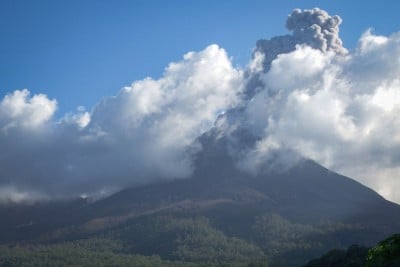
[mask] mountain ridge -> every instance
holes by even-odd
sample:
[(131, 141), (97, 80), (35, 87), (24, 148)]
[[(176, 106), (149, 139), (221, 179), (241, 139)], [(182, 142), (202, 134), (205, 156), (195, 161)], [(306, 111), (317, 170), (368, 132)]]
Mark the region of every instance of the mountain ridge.
[[(84, 199), (54, 203), (45, 203), (28, 206), (12, 206), (0, 208), (0, 216), (8, 215), (7, 221), (3, 220), (0, 232), (2, 243), (29, 242), (49, 244), (105, 236), (110, 236), (126, 244), (133, 242), (137, 245), (128, 250), (148, 257), (154, 254), (160, 255), (162, 260), (181, 261), (178, 247), (174, 248), (179, 236), (186, 232), (179, 227), (200, 227), (201, 231), (214, 231), (225, 242), (232, 237), (242, 241), (249, 245), (234, 243), (246, 251), (251, 244), (258, 246), (250, 255), (258, 255), (260, 249), (267, 255), (272, 266), (298, 266), (330, 249), (343, 248), (355, 243), (370, 246), (390, 234), (400, 231), (400, 206), (386, 200), (371, 189), (351, 179), (331, 171), (310, 160), (302, 160), (296, 165), (284, 171), (261, 172), (255, 176), (237, 170), (230, 159), (225, 158), (229, 163), (218, 169), (197, 169), (191, 178), (166, 181), (154, 184), (124, 189), (106, 198), (91, 202)], [(142, 238), (146, 239), (146, 233), (155, 238), (142, 243)], [(155, 242), (161, 242), (166, 250), (159, 250)], [(202, 246), (207, 246), (209, 241), (202, 241)], [(158, 221), (165, 223), (168, 227), (161, 226)], [(29, 209), (31, 213), (23, 213)]]
[[(214, 131), (202, 136), (199, 140), (203, 148), (194, 156), (194, 173), (190, 178), (166, 180), (151, 184), (127, 188), (107, 197), (93, 202), (88, 199), (31, 204), (26, 206), (14, 205), (0, 207), (0, 216), (8, 219), (1, 221), (0, 236), (3, 244), (26, 242), (53, 244), (68, 241), (73, 242), (89, 238), (106, 237), (123, 244), (123, 253), (129, 252), (147, 256), (159, 255), (162, 260), (197, 263), (211, 261), (202, 251), (209, 251), (210, 242), (216, 242), (225, 248), (224, 257), (213, 254), (215, 258), (227, 263), (240, 259), (240, 261), (254, 260), (245, 257), (246, 253), (262, 258), (266, 256), (273, 266), (298, 266), (333, 248), (345, 248), (352, 244), (371, 246), (383, 238), (400, 230), (400, 205), (388, 201), (371, 189), (348, 177), (335, 173), (311, 160), (300, 158), (290, 165), (285, 166), (273, 163), (280, 157), (270, 159), (274, 167), (265, 166), (255, 173), (251, 174), (239, 168), (227, 148), (228, 136), (217, 137)], [(241, 135), (240, 142), (255, 142)], [(239, 259), (231, 253), (237, 249), (241, 251)], [(218, 240), (207, 240), (212, 237)]]

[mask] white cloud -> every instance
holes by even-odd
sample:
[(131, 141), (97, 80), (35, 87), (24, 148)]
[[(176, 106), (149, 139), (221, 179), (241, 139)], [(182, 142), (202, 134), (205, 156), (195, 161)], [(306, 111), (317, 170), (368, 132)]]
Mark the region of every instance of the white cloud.
[(25, 90), (17, 90), (12, 93), (5, 96), (0, 103), (0, 125), (2, 130), (6, 131), (11, 128), (16, 128), (21, 127), (34, 129), (39, 127), (51, 119), (57, 107), (57, 101), (48, 99), (46, 95), (38, 94), (31, 97), (28, 90), (24, 89)]
[[(306, 88), (310, 86), (310, 83), (314, 83), (317, 77), (321, 76), (324, 69), (330, 62), (330, 56), (323, 56), (321, 51), (313, 49), (308, 46), (303, 45), (301, 46), (297, 46), (296, 50), (287, 54), (281, 54), (272, 62), (270, 71), (265, 74), (265, 82), (272, 90), (286, 90), (284, 89), (292, 90), (294, 87), (299, 88)], [(333, 53), (329, 53), (328, 55), (333, 55)]]
[[(56, 107), (56, 101), (41, 95), (30, 96), (28, 90), (17, 91), (4, 97), (0, 104), (0, 128), (8, 131), (0, 134), (0, 143), (5, 149), (0, 152), (0, 185), (15, 187), (14, 199), (19, 199), (23, 196), (18, 189), (23, 188), (54, 196), (73, 193), (78, 196), (82, 194), (117, 189), (125, 186), (141, 184), (160, 179), (169, 179), (189, 176), (192, 170), (191, 155), (199, 146), (196, 142), (196, 138), (212, 127), (218, 114), (236, 105), (240, 100), (242, 77), (242, 72), (234, 68), (225, 51), (216, 45), (210, 45), (201, 52), (188, 52), (180, 62), (171, 63), (166, 69), (163, 77), (157, 80), (150, 78), (134, 82), (131, 86), (123, 88), (116, 96), (104, 98), (93, 110), (90, 114), (80, 107), (77, 112), (66, 115), (58, 122), (51, 119)], [(39, 132), (35, 135), (30, 134), (33, 128)]]
[(46, 199), (46, 197), (40, 193), (34, 192), (30, 190), (24, 191), (16, 188), (12, 186), (6, 186), (8, 185), (0, 187), (0, 203), (5, 203), (9, 202), (13, 203), (18, 202), (23, 202), (27, 203)]
[(132, 156), (136, 160), (135, 164), (148, 165), (149, 170), (157, 170), (156, 176), (177, 176), (181, 177), (189, 174), (191, 170), (190, 162), (187, 157), (189, 147), (193, 146), (197, 137), (212, 127), (217, 116), (220, 112), (235, 106), (238, 102), (241, 89), (242, 73), (232, 67), (231, 63), (225, 51), (216, 45), (211, 45), (199, 53), (191, 52), (185, 55), (183, 61), (169, 64), (163, 77), (157, 81), (150, 78), (135, 82), (129, 87), (124, 88), (116, 97), (106, 99), (94, 109), (91, 122), (89, 128), (101, 130), (117, 144), (121, 140), (126, 139), (130, 146), (123, 145), (124, 149), (130, 147), (139, 155)]
[(68, 113), (62, 118), (61, 123), (62, 123), (79, 126), (77, 127), (81, 128), (85, 128), (90, 122), (91, 118), (90, 113), (85, 110), (85, 107), (81, 106), (77, 108), (76, 113)]
[[(390, 200), (400, 201), (395, 185), (399, 179), (398, 167), (400, 160), (400, 106), (400, 34), (395, 34), (389, 37), (375, 36), (368, 32), (361, 37), (358, 48), (355, 52), (344, 55), (336, 55), (332, 53), (326, 53), (304, 46), (297, 46), (295, 51), (280, 55), (272, 62), (270, 71), (263, 75), (264, 89), (254, 96), (253, 100), (249, 102), (246, 113), (247, 119), (260, 136), (260, 125), (263, 125), (262, 139), (261, 143), (275, 144), (277, 146), (292, 149), (299, 153), (335, 170), (355, 178), (377, 190)], [(258, 146), (254, 149), (261, 157), (265, 157)], [(254, 157), (255, 152), (250, 152), (248, 157)]]

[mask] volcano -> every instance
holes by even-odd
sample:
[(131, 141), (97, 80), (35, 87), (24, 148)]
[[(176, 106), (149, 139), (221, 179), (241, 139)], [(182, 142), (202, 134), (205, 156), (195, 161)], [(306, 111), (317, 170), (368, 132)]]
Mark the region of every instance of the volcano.
[[(386, 173), (397, 171), (400, 145), (398, 115), (399, 66), (389, 59), (399, 57), (400, 34), (387, 37), (373, 35), (369, 30), (360, 38), (359, 47), (351, 53), (344, 47), (339, 35), (340, 16), (332, 16), (318, 8), (308, 10), (295, 9), (287, 18), (286, 27), (291, 33), (257, 41), (249, 65), (243, 69), (234, 67), (225, 50), (213, 43), (200, 52), (188, 52), (180, 62), (170, 63), (160, 79), (146, 78), (124, 88), (115, 96), (103, 98), (90, 113), (81, 108), (59, 120), (53, 118), (58, 102), (42, 94), (30, 96), (29, 90), (17, 90), (0, 100), (0, 143), (3, 147), (0, 160), (0, 266), (260, 266), (291, 267), (300, 266), (332, 249), (342, 249), (354, 244), (368, 247), (394, 233), (400, 232), (400, 206), (385, 199), (370, 188), (321, 165), (328, 162), (338, 170), (361, 170), (354, 177), (367, 184), (387, 186), (389, 198), (394, 196), (394, 183)], [(120, 190), (101, 198), (94, 196), (115, 188)], [(77, 197), (91, 191), (88, 197)], [(372, 177), (376, 168), (379, 177)], [(32, 203), (17, 203), (22, 199)]]
[[(212, 262), (233, 264), (244, 260), (237, 255), (248, 255), (250, 261), (256, 259), (267, 260), (273, 266), (298, 266), (330, 249), (347, 247), (352, 244), (369, 246), (392, 233), (400, 231), (400, 206), (385, 199), (369, 188), (349, 178), (331, 171), (311, 160), (301, 159), (288, 169), (267, 169), (254, 175), (238, 170), (223, 141), (211, 133), (201, 136), (202, 151), (196, 155), (194, 174), (190, 177), (125, 189), (106, 198), (94, 202), (87, 199), (26, 205), (3, 206), (1, 211), (3, 220), (1, 230), (3, 244), (16, 241), (54, 243), (104, 236), (121, 241), (125, 244), (135, 243), (134, 247), (127, 245), (129, 252), (142, 255), (158, 255), (165, 260), (207, 264)], [(202, 240), (209, 232), (230, 244), (235, 240), (239, 240), (247, 245), (235, 245), (236, 252), (231, 255), (225, 251), (220, 252), (225, 258), (212, 254), (192, 256), (206, 247), (220, 246), (220, 240)], [(189, 221), (192, 236), (199, 235), (188, 245), (194, 252), (181, 255), (179, 243), (188, 230), (183, 226)], [(174, 225), (174, 229), (164, 229), (165, 225)], [(248, 246), (252, 248), (249, 253)]]

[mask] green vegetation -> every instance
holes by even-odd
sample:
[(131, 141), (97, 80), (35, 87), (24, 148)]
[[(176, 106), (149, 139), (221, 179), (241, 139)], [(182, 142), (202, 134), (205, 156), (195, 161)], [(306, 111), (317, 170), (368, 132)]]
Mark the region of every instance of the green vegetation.
[(335, 249), (330, 251), (322, 256), (321, 258), (312, 260), (307, 264), (303, 267), (365, 267), (366, 257), (368, 252), (368, 248), (355, 245), (351, 245), (347, 250), (341, 250)]
[(400, 234), (396, 234), (382, 241), (376, 246), (370, 249), (368, 253), (366, 267), (396, 267), (400, 266)]
[(150, 216), (130, 221), (123, 227), (99, 233), (94, 237), (65, 242), (59, 242), (51, 244), (30, 244), (4, 245), (0, 246), (0, 266), (129, 266), (263, 266), (267, 266), (266, 258), (262, 250), (255, 245), (235, 237), (229, 237), (212, 227), (208, 219), (203, 217), (195, 218), (175, 218), (171, 216)]
[(284, 251), (303, 250), (307, 250), (316, 247), (320, 247), (321, 245), (318, 241), (314, 241), (315, 237), (323, 233), (321, 230), (311, 226), (310, 225), (294, 224), (280, 216), (276, 214), (264, 214), (264, 215), (257, 217), (253, 228), (258, 235), (259, 242), (268, 253), (272, 256), (276, 256)]
[(266, 262), (265, 256), (261, 249), (255, 245), (238, 238), (232, 237), (228, 237), (222, 232), (217, 230), (210, 224), (209, 220), (203, 217), (195, 218), (176, 218), (169, 216), (158, 216), (154, 217), (143, 218), (112, 234), (117, 236), (126, 243), (126, 247), (135, 253), (140, 253), (144, 255), (149, 255), (156, 253), (165, 259), (205, 264), (220, 265), (229, 264), (246, 265), (254, 261), (259, 261)]
[(302, 267), (396, 267), (400, 266), (400, 234), (396, 234), (378, 243), (379, 244), (372, 248), (363, 247), (355, 245), (350, 246), (347, 250), (332, 250), (317, 259), (311, 261)]
[(166, 261), (162, 261), (159, 256), (153, 256), (131, 255), (117, 252), (122, 249), (121, 244), (113, 240), (91, 238), (89, 239), (50, 245), (34, 245), (0, 246), (0, 266), (4, 267), (37, 266), (97, 266), (179, 266), (184, 264), (176, 263), (171, 263)]
[(256, 238), (257, 244), (259, 244), (269, 258), (273, 259), (275, 266), (297, 266), (306, 261), (310, 258), (310, 253), (313, 255), (321, 253), (322, 244), (319, 240), (323, 232), (323, 231), (313, 226), (293, 223), (277, 214), (264, 214), (260, 216), (257, 216), (254, 224), (252, 228), (254, 237)]
[[(56, 239), (51, 239), (51, 234), (40, 239), (42, 243), (25, 241), (17, 243), (5, 243), (0, 246), (0, 267), (5, 266), (226, 266), (261, 267), (300, 266), (310, 259), (334, 247), (343, 247), (342, 238), (348, 238), (352, 235), (359, 235), (361, 230), (355, 225), (327, 222), (316, 225), (310, 225), (295, 223), (275, 213), (264, 213), (250, 218), (247, 228), (242, 227), (247, 223), (233, 224), (243, 228), (229, 228), (229, 234), (223, 230), (228, 228), (216, 223), (213, 216), (195, 215), (170, 213), (163, 215), (150, 215), (135, 217), (115, 226), (97, 231), (83, 232), (77, 228), (70, 233), (66, 228), (62, 231), (57, 230)], [(347, 250), (333, 250), (313, 261), (304, 266), (311, 267), (349, 266), (356, 267), (399, 266), (400, 234), (383, 241), (369, 251), (366, 247), (352, 246)]]

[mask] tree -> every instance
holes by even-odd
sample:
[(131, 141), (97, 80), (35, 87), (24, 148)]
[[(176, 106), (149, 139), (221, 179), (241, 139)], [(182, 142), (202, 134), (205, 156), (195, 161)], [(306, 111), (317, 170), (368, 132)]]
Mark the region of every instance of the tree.
[(367, 261), (366, 266), (369, 267), (396, 267), (400, 266), (400, 234), (395, 234), (380, 242), (374, 247), (369, 250), (367, 257)]

